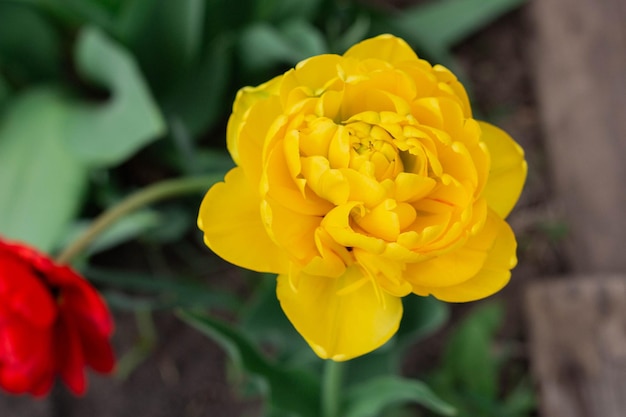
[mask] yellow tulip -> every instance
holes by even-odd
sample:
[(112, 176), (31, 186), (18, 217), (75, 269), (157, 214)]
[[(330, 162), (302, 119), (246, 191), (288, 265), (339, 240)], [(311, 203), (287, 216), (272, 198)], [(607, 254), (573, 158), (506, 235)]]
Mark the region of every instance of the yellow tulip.
[(384, 34), (353, 46), (343, 55), (320, 55), (300, 62), (296, 67), (258, 87), (247, 87), (239, 90), (227, 128), (227, 146), (237, 166), (207, 192), (200, 208), (198, 223), (207, 245), (219, 256), (243, 268), (278, 274), (277, 296), (288, 319), (320, 357), (340, 361), (360, 356), (381, 346), (397, 331), (402, 314), (401, 298), (412, 293), (453, 302), (471, 301), (489, 296), (505, 286), (516, 263), (516, 241), (505, 219), (518, 199), (528, 170), (522, 149), (503, 130), (473, 118), (465, 89), (448, 69), (421, 60), (402, 39)]

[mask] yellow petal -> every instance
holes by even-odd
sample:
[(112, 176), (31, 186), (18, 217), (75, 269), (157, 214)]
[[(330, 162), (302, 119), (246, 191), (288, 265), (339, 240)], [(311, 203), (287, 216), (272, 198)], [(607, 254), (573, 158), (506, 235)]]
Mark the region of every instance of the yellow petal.
[(394, 296), (401, 297), (405, 296), (412, 292), (412, 285), (404, 279), (404, 275), (405, 263), (396, 261), (386, 256), (375, 255), (356, 248), (353, 252), (356, 260), (367, 273), (374, 277), (379, 285), (388, 293)]
[(428, 177), (421, 175), (410, 173), (403, 173), (398, 174), (395, 179), (395, 196), (396, 200), (403, 202), (407, 201), (410, 202), (416, 201), (424, 197), (430, 193), (436, 185), (436, 181)]
[(330, 163), (325, 157), (319, 156), (310, 156), (312, 157), (301, 158), (302, 174), (307, 181), (307, 185), (314, 191), (316, 195), (336, 205), (342, 204), (346, 202), (349, 196), (350, 190), (350, 185), (340, 170), (330, 168)]
[(466, 281), (475, 275), (483, 268), (489, 252), (491, 251), (503, 221), (492, 212), (481, 231), (467, 240), (463, 246), (452, 251), (421, 262), (407, 265), (405, 276), (407, 280), (419, 287), (447, 287), (456, 285)]
[(508, 224), (494, 215), (490, 215), (488, 222), (495, 222), (498, 228), (497, 235), (491, 249), (488, 253), (482, 268), (477, 274), (467, 280), (456, 285), (444, 287), (430, 287), (414, 288), (415, 292), (421, 295), (431, 294), (441, 300), (449, 302), (464, 302), (478, 300), (494, 294), (505, 286), (510, 278), (510, 270), (517, 264), (516, 252), (516, 243), (514, 235)]
[(350, 191), (349, 201), (362, 202), (367, 207), (372, 207), (382, 202), (386, 195), (386, 191), (382, 184), (372, 177), (351, 169), (342, 169), (341, 171), (344, 177), (349, 181)]
[(385, 243), (382, 239), (361, 233), (353, 229), (351, 219), (352, 211), (355, 210), (362, 216), (366, 210), (359, 202), (351, 202), (336, 207), (328, 212), (322, 221), (321, 225), (336, 242), (346, 247), (354, 247), (363, 249), (372, 253), (379, 254), (385, 250)]
[[(265, 164), (265, 171), (261, 178), (260, 185), (264, 193), (284, 206), (288, 206), (291, 210), (308, 215), (323, 215), (333, 207), (328, 201), (324, 200), (318, 196), (309, 188), (303, 188), (299, 181), (306, 181), (302, 178), (294, 178), (289, 170), (288, 155), (285, 154), (285, 146), (277, 145), (268, 152), (267, 161)], [(300, 164), (299, 159), (296, 163)]]
[(314, 56), (299, 62), (293, 70), (286, 72), (284, 81), (280, 91), (281, 96), (285, 105), (289, 106), (287, 99), (288, 94), (294, 89), (299, 86), (303, 86), (307, 87), (310, 96), (320, 96), (322, 92), (327, 90), (335, 84), (341, 85), (342, 83), (339, 79), (338, 66), (342, 60), (341, 56), (328, 54)]
[(410, 46), (403, 40), (388, 34), (384, 34), (370, 39), (365, 40), (351, 47), (343, 56), (362, 60), (372, 58), (382, 60), (393, 64), (405, 61), (417, 60), (417, 56)]
[(239, 90), (233, 105), (233, 110), (228, 122), (227, 131), (227, 147), (235, 163), (240, 164), (239, 155), (239, 135), (244, 121), (250, 108), (259, 101), (267, 99), (271, 95), (277, 93), (283, 76), (278, 76), (269, 81), (256, 87), (245, 87)]
[(302, 265), (306, 264), (315, 257), (318, 256), (315, 239), (315, 232), (321, 223), (322, 217), (306, 215), (295, 212), (273, 200), (268, 198), (262, 210), (262, 216), (273, 240), (296, 260)]
[[(229, 150), (237, 164), (243, 168), (250, 179), (256, 181), (260, 178), (262, 169), (264, 149), (268, 147), (267, 141), (275, 140), (278, 131), (285, 130), (285, 118), (281, 116), (282, 109), (278, 97), (274, 96), (270, 96), (262, 101), (256, 102), (248, 111), (241, 120), (241, 126), (239, 127), (238, 134), (235, 139), (228, 139)], [(233, 156), (237, 154), (238, 160)]]
[(433, 67), (433, 71), (440, 82), (439, 89), (445, 91), (449, 91), (460, 103), (463, 109), (464, 116), (468, 118), (472, 117), (472, 113), (471, 108), (466, 90), (453, 73), (448, 69), (438, 64)]
[(502, 289), (509, 282), (511, 274), (510, 270), (501, 269), (499, 270), (492, 270), (484, 269), (471, 279), (461, 284), (451, 287), (445, 287), (434, 289), (429, 293), (440, 300), (448, 302), (466, 302), (479, 300), (494, 294)]
[(301, 274), (297, 281), (297, 287), (292, 286), (288, 277), (284, 275), (278, 276), (277, 295), (283, 310), (296, 329), (321, 358), (342, 361), (366, 354), (378, 348), (391, 338), (397, 331), (402, 314), (402, 304), (400, 299), (390, 295), (375, 286), (370, 278), (366, 277), (358, 266), (352, 265), (340, 278), (332, 278)]
[(335, 278), (341, 276), (345, 271), (346, 265), (352, 263), (352, 259), (349, 251), (344, 247), (335, 242), (325, 230), (320, 227), (315, 230), (314, 236), (315, 243), (319, 256), (315, 256), (307, 265), (302, 268), (302, 271), (310, 275), (323, 276), (331, 278)]
[(206, 245), (219, 256), (228, 261), (241, 267), (261, 272), (282, 273), (288, 271), (288, 258), (285, 252), (274, 243), (267, 234), (261, 218), (260, 201), (258, 194), (248, 181), (242, 169), (237, 166), (227, 174), (224, 182), (216, 184), (208, 191), (203, 200), (200, 209), (198, 223), (204, 234), (204, 238)]
[(510, 212), (520, 196), (527, 174), (527, 164), (524, 158), (524, 151), (505, 131), (485, 122), (479, 122), (482, 132), (482, 138), (490, 151), (491, 167), (483, 195), (487, 200), (489, 207), (504, 219)]
[(479, 124), (475, 119), (465, 119), (463, 141), (469, 152), (474, 163), (477, 175), (477, 185), (474, 194), (475, 198), (481, 196), (489, 175), (490, 161), (490, 155), (486, 144), (478, 139), (483, 135)]
[(402, 229), (412, 224), (416, 217), (416, 211), (409, 203), (399, 203), (392, 199), (385, 199), (382, 203), (371, 209), (367, 209), (362, 216), (354, 216), (353, 219), (362, 229), (372, 235), (390, 242), (396, 240)]

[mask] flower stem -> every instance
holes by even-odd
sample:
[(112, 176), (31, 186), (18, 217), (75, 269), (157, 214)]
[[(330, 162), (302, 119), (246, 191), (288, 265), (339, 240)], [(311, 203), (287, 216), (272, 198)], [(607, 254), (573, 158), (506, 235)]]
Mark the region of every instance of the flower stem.
[(136, 210), (162, 200), (193, 193), (205, 191), (213, 184), (223, 179), (223, 173), (200, 177), (187, 177), (160, 182), (142, 189), (130, 195), (108, 210), (104, 212), (92, 222), (88, 229), (72, 243), (66, 247), (56, 259), (59, 264), (67, 264), (90, 245), (94, 239), (120, 219)]
[(322, 383), (322, 390), (321, 394), (322, 398), (322, 413), (323, 417), (339, 417), (341, 393), (341, 388), (343, 377), (344, 364), (342, 362), (338, 362), (331, 360), (326, 360), (324, 367), (324, 371)]

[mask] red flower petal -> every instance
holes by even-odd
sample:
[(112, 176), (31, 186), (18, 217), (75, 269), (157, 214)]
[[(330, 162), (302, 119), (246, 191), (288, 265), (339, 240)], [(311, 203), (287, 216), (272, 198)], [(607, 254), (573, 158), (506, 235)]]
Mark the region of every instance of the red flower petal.
[(57, 363), (58, 371), (62, 379), (71, 391), (77, 395), (82, 395), (86, 389), (86, 381), (83, 368), (85, 363), (79, 334), (71, 316), (62, 311), (60, 320), (55, 330), (55, 354)]
[(115, 361), (109, 338), (113, 330), (113, 323), (109, 310), (97, 291), (83, 278), (67, 266), (57, 266), (50, 259), (27, 246), (5, 242), (0, 239), (0, 387), (10, 393), (29, 393), (35, 396), (42, 396), (48, 393), (57, 373), (72, 392), (78, 395), (85, 393), (87, 384), (84, 371), (86, 364), (98, 372), (110, 372), (114, 367)]

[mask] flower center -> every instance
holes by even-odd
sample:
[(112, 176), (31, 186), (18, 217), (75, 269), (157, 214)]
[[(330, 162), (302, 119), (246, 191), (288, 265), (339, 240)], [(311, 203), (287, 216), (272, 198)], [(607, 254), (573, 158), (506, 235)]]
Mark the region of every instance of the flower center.
[(396, 178), (397, 174), (403, 171), (403, 164), (393, 137), (389, 132), (377, 125), (371, 125), (365, 122), (359, 121), (345, 125), (350, 136), (351, 154), (349, 167), (374, 178), (379, 181)]

